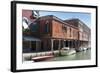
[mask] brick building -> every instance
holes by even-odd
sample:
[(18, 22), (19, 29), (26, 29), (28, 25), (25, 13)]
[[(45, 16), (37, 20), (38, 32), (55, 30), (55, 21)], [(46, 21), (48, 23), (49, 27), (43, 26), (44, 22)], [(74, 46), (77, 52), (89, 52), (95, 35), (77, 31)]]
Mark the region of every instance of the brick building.
[[(22, 12), (24, 18), (25, 16), (30, 22), (29, 27), (27, 32), (23, 32), (23, 52), (28, 52), (49, 51), (58, 50), (64, 47), (69, 47), (71, 49), (75, 49), (77, 52), (79, 48), (80, 50), (80, 47), (88, 47), (87, 43), (88, 44), (90, 40), (89, 41), (90, 35), (90, 30), (83, 22), (78, 19), (74, 19), (66, 20), (64, 21), (59, 18), (55, 17), (57, 16), (49, 15), (45, 16), (37, 18), (38, 19), (36, 19), (31, 18), (30, 20), (30, 16), (32, 15), (32, 11), (28, 10)], [(24, 51), (25, 50), (27, 51)]]

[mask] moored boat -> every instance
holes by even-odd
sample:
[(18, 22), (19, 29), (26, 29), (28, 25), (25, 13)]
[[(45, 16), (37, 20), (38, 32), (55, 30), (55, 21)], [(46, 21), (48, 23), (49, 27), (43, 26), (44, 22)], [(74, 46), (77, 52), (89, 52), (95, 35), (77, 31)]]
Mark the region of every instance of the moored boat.
[(61, 51), (61, 55), (68, 55), (75, 54), (77, 52), (73, 49), (68, 49), (70, 50), (63, 50)]
[(52, 55), (48, 55), (50, 56), (42, 56), (34, 57), (31, 59), (35, 62), (37, 62), (47, 60), (55, 56)]

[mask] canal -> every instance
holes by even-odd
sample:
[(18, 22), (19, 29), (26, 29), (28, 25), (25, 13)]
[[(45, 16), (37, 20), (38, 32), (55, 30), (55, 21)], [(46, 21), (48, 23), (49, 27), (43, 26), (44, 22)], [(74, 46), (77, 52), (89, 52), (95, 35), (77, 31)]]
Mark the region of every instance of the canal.
[[(91, 59), (91, 49), (88, 49), (88, 50), (75, 53), (76, 54), (72, 54), (68, 56), (69, 55), (65, 56), (60, 56), (51, 58), (46, 60), (41, 61), (39, 62), (44, 62), (57, 61), (63, 61), (76, 60), (87, 60)], [(33, 60), (24, 60), (24, 62), (34, 63)]]
[(58, 61), (71, 60), (86, 60), (91, 59), (91, 50), (89, 48), (88, 50), (79, 52), (76, 53), (68, 56), (64, 56), (56, 57), (50, 59), (47, 61)]

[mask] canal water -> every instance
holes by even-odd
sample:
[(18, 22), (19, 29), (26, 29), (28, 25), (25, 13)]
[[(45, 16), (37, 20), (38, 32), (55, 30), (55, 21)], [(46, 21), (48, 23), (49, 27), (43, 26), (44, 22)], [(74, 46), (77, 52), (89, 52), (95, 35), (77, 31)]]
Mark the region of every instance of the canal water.
[(68, 56), (64, 56), (56, 57), (50, 59), (47, 61), (60, 61), (69, 60), (67, 61), (72, 60), (87, 60), (91, 59), (91, 50), (89, 48), (88, 50), (79, 52), (76, 53)]
[[(85, 51), (78, 52), (74, 54), (67, 56), (54, 57), (44, 61), (40, 61), (40, 62), (44, 62), (57, 61), (68, 61), (72, 60), (70, 61), (75, 60), (87, 60), (91, 59), (91, 49), (89, 49)], [(27, 61), (27, 60), (23, 62), (30, 63), (36, 63), (32, 61), (34, 60), (29, 60)]]

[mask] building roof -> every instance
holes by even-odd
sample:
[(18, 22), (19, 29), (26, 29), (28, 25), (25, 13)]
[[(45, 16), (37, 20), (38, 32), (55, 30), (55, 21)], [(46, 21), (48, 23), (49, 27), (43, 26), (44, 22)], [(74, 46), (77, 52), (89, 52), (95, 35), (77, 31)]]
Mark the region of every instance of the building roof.
[(80, 20), (76, 19), (66, 19), (68, 20), (64, 20), (64, 22), (68, 23), (73, 26), (78, 27), (78, 21)]
[(77, 29), (78, 28), (74, 26), (69, 24), (70, 23), (64, 22), (65, 21), (53, 15), (48, 15), (46, 16), (39, 17), (39, 19), (48, 18), (50, 17), (51, 18), (59, 22), (69, 26)]
[(73, 22), (72, 26), (73, 25), (78, 27), (78, 24), (76, 25), (74, 25), (76, 21), (77, 23), (79, 22), (83, 23), (81, 24), (83, 25), (88, 28), (89, 28), (86, 24), (79, 19), (77, 18), (71, 18), (73, 19), (64, 20), (64, 22), (66, 22), (70, 24), (72, 22)]
[(38, 18), (37, 20), (41, 20), (44, 19), (42, 20), (48, 19), (52, 19), (57, 21), (65, 25), (66, 27), (66, 25), (74, 28), (77, 29), (79, 28), (79, 21), (81, 23), (82, 27), (84, 30), (85, 31), (90, 31), (90, 28), (83, 22), (79, 19), (78, 18), (74, 18), (65, 20), (63, 20), (53, 15), (46, 15), (48, 16), (43, 16)]
[(30, 36), (23, 36), (23, 40), (26, 41), (42, 41), (38, 38), (37, 38)]

